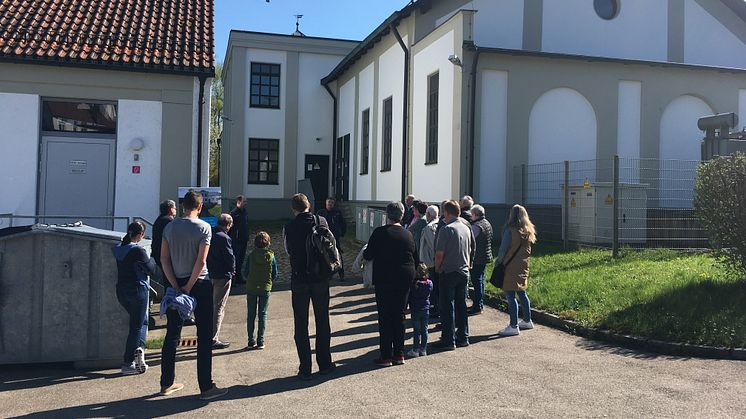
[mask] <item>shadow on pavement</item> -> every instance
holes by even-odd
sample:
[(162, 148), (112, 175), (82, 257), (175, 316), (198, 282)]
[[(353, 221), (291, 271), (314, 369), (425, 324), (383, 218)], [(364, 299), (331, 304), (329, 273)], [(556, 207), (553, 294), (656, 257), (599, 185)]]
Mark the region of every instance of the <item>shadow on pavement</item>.
[(373, 303), (375, 302), (375, 298), (376, 297), (372, 296), (367, 298), (347, 301), (342, 302), (330, 307), (330, 310), (335, 310), (349, 308), (354, 307), (358, 305)]
[(334, 316), (339, 315), (345, 315), (362, 314), (367, 313), (374, 312), (378, 309), (375, 304), (371, 304), (373, 305), (368, 305), (360, 307), (347, 311), (342, 311), (330, 312), (330, 315)]
[(613, 344), (586, 339), (580, 339), (576, 344), (576, 346), (589, 351), (596, 351), (608, 354), (644, 360), (662, 359), (671, 360), (679, 360), (683, 361), (692, 359), (689, 357), (671, 355), (666, 355), (617, 346)]
[(27, 366), (14, 366), (0, 369), (3, 376), (1, 383), (3, 391), (21, 390), (26, 389), (47, 387), (70, 382), (102, 379), (111, 379), (123, 376), (118, 373), (104, 373), (75, 370), (71, 363), (65, 363), (39, 367), (39, 365)]

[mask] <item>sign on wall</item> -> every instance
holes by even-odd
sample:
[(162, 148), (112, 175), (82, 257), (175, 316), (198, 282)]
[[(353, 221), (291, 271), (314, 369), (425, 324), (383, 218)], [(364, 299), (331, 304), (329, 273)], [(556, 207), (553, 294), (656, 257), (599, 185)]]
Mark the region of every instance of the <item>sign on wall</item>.
[(202, 210), (199, 215), (199, 218), (205, 221), (213, 227), (217, 226), (218, 218), (222, 212), (221, 200), (222, 196), (221, 187), (178, 187), (179, 204), (180, 210), (184, 195), (190, 191), (193, 191), (201, 193), (203, 200)]

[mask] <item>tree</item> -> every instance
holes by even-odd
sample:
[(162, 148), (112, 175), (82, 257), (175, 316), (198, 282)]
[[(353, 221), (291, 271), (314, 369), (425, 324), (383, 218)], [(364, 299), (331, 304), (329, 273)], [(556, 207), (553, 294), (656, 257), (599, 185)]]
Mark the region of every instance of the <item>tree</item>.
[(210, 159), (209, 182), (210, 186), (220, 186), (219, 170), (220, 166), (220, 146), (223, 130), (223, 120), (224, 88), (222, 80), (223, 62), (217, 62), (215, 70), (215, 78), (213, 81), (211, 89), (211, 109), (210, 132)]
[(720, 157), (706, 162), (698, 167), (694, 204), (696, 213), (703, 227), (708, 231), (712, 245), (717, 255), (731, 268), (742, 275), (746, 275), (746, 154), (738, 153), (732, 156)]

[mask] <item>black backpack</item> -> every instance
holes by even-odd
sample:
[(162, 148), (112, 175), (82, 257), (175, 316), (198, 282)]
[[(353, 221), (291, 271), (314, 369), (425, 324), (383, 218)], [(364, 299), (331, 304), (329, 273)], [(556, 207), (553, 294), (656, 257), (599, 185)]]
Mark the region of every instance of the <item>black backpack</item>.
[(306, 239), (306, 247), (307, 263), (306, 270), (309, 277), (316, 279), (330, 279), (341, 267), (341, 259), (334, 236), (327, 226), (321, 224), (318, 216), (314, 215), (314, 225), (310, 233)]

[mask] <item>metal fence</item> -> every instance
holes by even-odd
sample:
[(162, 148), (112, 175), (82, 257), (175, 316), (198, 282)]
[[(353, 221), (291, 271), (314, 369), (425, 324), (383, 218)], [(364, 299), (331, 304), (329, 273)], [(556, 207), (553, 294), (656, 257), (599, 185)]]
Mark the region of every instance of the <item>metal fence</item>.
[(693, 193), (699, 161), (617, 158), (515, 166), (513, 173), (513, 200), (526, 206), (541, 235), (543, 241), (561, 243), (566, 246), (572, 243), (615, 249), (620, 247), (688, 249), (708, 247), (707, 233), (700, 226), (693, 210)]

